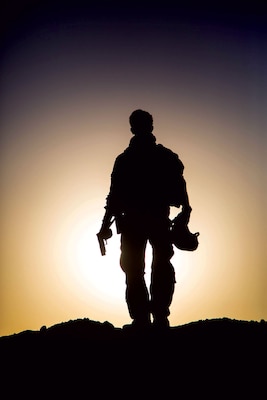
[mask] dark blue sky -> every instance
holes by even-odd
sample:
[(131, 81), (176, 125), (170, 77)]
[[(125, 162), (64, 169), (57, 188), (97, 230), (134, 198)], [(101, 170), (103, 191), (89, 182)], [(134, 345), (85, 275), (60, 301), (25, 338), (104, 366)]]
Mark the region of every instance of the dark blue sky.
[(208, 25), (215, 30), (227, 26), (237, 30), (254, 31), (261, 35), (266, 29), (266, 5), (264, 1), (251, 1), (245, 2), (241, 1), (229, 2), (203, 2), (188, 1), (182, 3), (165, 0), (164, 2), (144, 1), (140, 2), (134, 1), (121, 2), (107, 1), (83, 1), (79, 0), (73, 1), (18, 1), (6, 1), (1, 6), (2, 10), (1, 17), (1, 29), (9, 34), (19, 37), (27, 32), (34, 33), (35, 29), (57, 29), (57, 25), (64, 24), (112, 23), (117, 24), (136, 24), (177, 25), (177, 23), (192, 23), (198, 25)]

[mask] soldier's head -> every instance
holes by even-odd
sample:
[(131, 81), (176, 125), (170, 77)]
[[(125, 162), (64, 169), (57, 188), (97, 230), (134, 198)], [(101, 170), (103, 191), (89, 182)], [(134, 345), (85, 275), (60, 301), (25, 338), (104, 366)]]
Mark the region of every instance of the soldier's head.
[(130, 116), (129, 120), (131, 128), (131, 132), (136, 135), (142, 135), (153, 132), (153, 119), (152, 115), (145, 111), (138, 109), (133, 112)]

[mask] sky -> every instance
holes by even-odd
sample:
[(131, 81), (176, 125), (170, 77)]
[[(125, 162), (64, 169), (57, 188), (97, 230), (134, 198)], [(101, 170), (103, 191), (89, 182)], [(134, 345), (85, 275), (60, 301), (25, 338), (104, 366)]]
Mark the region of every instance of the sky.
[[(0, 308), (0, 335), (7, 335), (79, 318), (87, 318), (103, 322), (107, 320), (119, 328), (130, 321), (125, 300), (125, 277), (119, 266), (120, 238), (113, 227), (113, 237), (108, 241), (106, 257), (101, 256), (96, 236), (100, 228), (110, 183), (110, 176), (115, 159), (128, 145), (131, 135), (128, 119), (133, 110), (140, 108), (150, 112), (154, 119), (154, 131), (157, 141), (177, 153), (185, 166), (184, 174), (187, 184), (192, 211), (189, 227), (192, 232), (200, 231), (199, 247), (194, 253), (175, 249), (173, 260), (177, 283), (171, 308), (170, 323), (174, 326), (198, 320), (225, 317), (244, 320), (267, 320), (266, 223), (266, 124), (267, 56), (266, 11), (261, 2), (248, 2), (242, 6), (212, 6), (174, 5), (166, 0), (163, 5), (159, 2), (126, 2), (120, 6), (113, 2), (37, 1), (10, 2), (2, 7), (0, 119), (1, 133), (0, 160)], [(146, 279), (148, 286), (152, 250), (148, 245), (146, 257)], [(171, 215), (175, 216), (180, 209), (173, 209)]]

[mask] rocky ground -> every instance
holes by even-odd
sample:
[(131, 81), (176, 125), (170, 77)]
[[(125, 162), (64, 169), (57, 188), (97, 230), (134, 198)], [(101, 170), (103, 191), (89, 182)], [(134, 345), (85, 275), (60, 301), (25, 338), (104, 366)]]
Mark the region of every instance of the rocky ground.
[(29, 398), (49, 398), (54, 399), (67, 397), (76, 399), (85, 398), (101, 399), (112, 398), (165, 399), (169, 397), (187, 399), (199, 397), (216, 399), (223, 398), (232, 399), (251, 398), (256, 399), (266, 395), (267, 322), (240, 321), (225, 319), (198, 321), (182, 326), (172, 327), (166, 331), (155, 331), (135, 332), (114, 327), (110, 322), (101, 323), (87, 319), (80, 319), (58, 324), (48, 328), (43, 327), (38, 331), (27, 331), (17, 334), (0, 338), (2, 392), (6, 394), (6, 399)]

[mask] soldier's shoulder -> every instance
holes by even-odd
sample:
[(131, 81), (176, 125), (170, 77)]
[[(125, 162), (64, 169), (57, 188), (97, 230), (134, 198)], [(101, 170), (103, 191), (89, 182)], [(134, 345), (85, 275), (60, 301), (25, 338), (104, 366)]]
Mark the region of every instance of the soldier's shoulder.
[(125, 150), (116, 157), (114, 165), (118, 168), (119, 167), (123, 168), (123, 164), (124, 165), (129, 162), (129, 159), (131, 155), (131, 151), (130, 153), (129, 148), (128, 146)]
[(175, 166), (175, 168), (179, 168), (181, 171), (182, 172), (184, 168), (184, 166), (182, 162), (179, 157), (179, 155), (170, 149), (166, 147), (161, 144), (157, 144), (157, 149), (160, 155), (165, 159), (171, 163), (171, 165)]
[(166, 147), (161, 144), (157, 144), (157, 149), (159, 153), (160, 153), (164, 156), (177, 159), (178, 158), (179, 158), (178, 154), (173, 151), (170, 149)]

